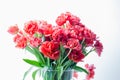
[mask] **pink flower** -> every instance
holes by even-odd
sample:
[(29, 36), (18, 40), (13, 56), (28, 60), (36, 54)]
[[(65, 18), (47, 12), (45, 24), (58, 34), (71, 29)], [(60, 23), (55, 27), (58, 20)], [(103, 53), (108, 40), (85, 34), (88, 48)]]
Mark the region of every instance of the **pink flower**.
[(28, 38), (30, 45), (30, 46), (34, 47), (38, 47), (39, 46), (41, 42), (41, 38), (33, 37), (29, 37), (29, 40)]
[(71, 14), (70, 12), (65, 12), (67, 13), (62, 13), (61, 15), (57, 17), (56, 22), (59, 26), (65, 25), (63, 24), (67, 22), (65, 21), (69, 21), (71, 25), (75, 25), (79, 24), (80, 20), (79, 17), (76, 16)]
[(81, 50), (82, 46), (79, 41), (78, 39), (73, 38), (69, 38), (67, 41), (65, 46), (63, 47), (68, 48), (77, 50)]
[(74, 76), (77, 80), (78, 78), (78, 74), (75, 70), (73, 73), (73, 78)]
[(38, 31), (38, 22), (36, 21), (30, 21), (26, 23), (25, 22), (24, 31), (30, 35), (32, 35), (36, 32)]
[(51, 24), (46, 24), (48, 25), (44, 26), (43, 30), (43, 34), (46, 36), (51, 36), (52, 32), (53, 34), (53, 29)]
[(27, 38), (25, 36), (17, 34), (14, 38), (14, 42), (16, 43), (16, 47), (23, 49), (24, 48), (27, 46)]
[(8, 32), (9, 33), (13, 35), (18, 33), (19, 29), (17, 25), (16, 25), (9, 27)]
[(86, 64), (85, 66), (88, 71), (88, 75), (86, 76), (86, 80), (91, 80), (89, 79), (94, 78), (95, 73), (94, 70), (95, 68), (93, 64), (92, 65)]
[(83, 27), (82, 27), (78, 25), (74, 25), (74, 26), (68, 28), (68, 36), (71, 38), (75, 38), (80, 40), (80, 42), (83, 38), (83, 31), (84, 31)]
[(40, 53), (41, 51), (43, 55), (50, 58), (50, 59), (54, 59), (54, 60), (58, 59), (59, 55), (59, 49), (58, 51), (59, 47), (59, 44), (55, 42), (51, 41), (47, 41), (43, 42), (39, 49)]
[(59, 28), (61, 29), (56, 28), (58, 29), (54, 29), (54, 31), (52, 35), (52, 39), (55, 41), (60, 42), (64, 42), (62, 43), (66, 42), (67, 38), (67, 34), (65, 33), (64, 29)]
[(85, 42), (86, 46), (93, 46), (94, 42), (96, 39), (96, 34), (95, 34), (90, 30), (86, 28), (84, 28), (83, 34), (82, 32), (84, 39), (85, 37)]
[(95, 44), (94, 43), (95, 50), (99, 57), (100, 55), (101, 57), (101, 53), (103, 49), (103, 47), (102, 43), (97, 40)]
[(73, 38), (77, 39), (78, 38), (78, 34), (79, 34), (78, 30), (75, 29), (75, 28), (72, 28), (68, 29), (68, 36), (69, 38)]
[(53, 32), (53, 26), (52, 25), (47, 23), (48, 22), (41, 20), (43, 21), (39, 21), (39, 23), (38, 32), (41, 33), (46, 36), (51, 36), (51, 35)]
[(71, 25), (78, 25), (80, 21), (80, 18), (76, 16), (72, 15), (70, 17), (69, 16), (67, 20), (70, 22)]
[(72, 50), (68, 57), (69, 59), (77, 63), (77, 62), (82, 61), (83, 58), (85, 57), (81, 50)]
[(66, 22), (67, 18), (67, 17), (63, 12), (61, 15), (57, 17), (56, 21), (57, 25), (61, 26)]

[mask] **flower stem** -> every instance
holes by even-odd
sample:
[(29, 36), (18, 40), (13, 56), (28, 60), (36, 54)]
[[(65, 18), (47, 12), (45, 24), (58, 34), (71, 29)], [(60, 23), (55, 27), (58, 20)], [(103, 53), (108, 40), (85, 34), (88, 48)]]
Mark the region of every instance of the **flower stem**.
[(90, 52), (95, 51), (95, 48), (92, 48), (89, 52), (84, 55), (87, 56)]
[(68, 57), (72, 50), (71, 48), (68, 53), (65, 57), (61, 62), (61, 65), (67, 57)]
[(50, 60), (51, 59), (47, 58), (47, 65), (50, 66)]

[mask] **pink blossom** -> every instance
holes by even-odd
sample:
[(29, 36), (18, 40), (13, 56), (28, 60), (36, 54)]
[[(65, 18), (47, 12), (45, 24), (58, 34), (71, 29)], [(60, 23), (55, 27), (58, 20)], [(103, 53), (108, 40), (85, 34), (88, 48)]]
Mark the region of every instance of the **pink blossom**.
[(16, 47), (23, 49), (24, 48), (27, 46), (27, 38), (25, 36), (17, 34), (14, 38), (14, 42), (16, 43)]
[(45, 36), (51, 36), (51, 35), (53, 32), (53, 26), (52, 25), (47, 23), (47, 22), (42, 20), (42, 21), (39, 22), (38, 32), (43, 34)]
[(70, 37), (67, 41), (66, 45), (63, 47), (68, 48), (77, 50), (81, 50), (82, 46), (79, 41), (78, 39), (71, 38)]
[(77, 63), (78, 62), (83, 61), (81, 60), (85, 57), (81, 50), (72, 50), (68, 57), (69, 59)]
[(45, 43), (44, 41), (40, 47), (39, 46), (39, 51), (42, 52), (43, 55), (50, 58), (50, 59), (54, 59), (55, 60), (59, 58), (59, 53), (60, 53), (58, 49), (59, 49), (59, 44), (55, 42), (51, 41), (45, 41)]
[(78, 79), (78, 75), (79, 76), (76, 70), (75, 72), (74, 70), (73, 74), (73, 78), (74, 76), (77, 80)]
[(8, 32), (9, 33), (13, 35), (18, 33), (19, 29), (17, 25), (16, 25), (9, 27)]
[(67, 17), (63, 12), (61, 15), (57, 17), (56, 21), (57, 25), (61, 26), (64, 25), (65, 21), (66, 23)]
[(51, 36), (52, 32), (53, 34), (53, 29), (51, 24), (47, 24), (43, 29), (43, 34), (46, 36)]
[(101, 53), (103, 49), (103, 46), (101, 42), (97, 40), (95, 44), (94, 43), (95, 50), (99, 57), (100, 55), (101, 57)]
[(70, 17), (69, 16), (67, 20), (71, 23), (69, 24), (75, 25), (79, 24), (80, 20), (80, 18), (76, 16), (72, 15)]
[(28, 38), (30, 45), (30, 46), (34, 47), (38, 47), (39, 46), (41, 42), (41, 38), (33, 37), (34, 36)]
[(57, 29), (59, 28), (55, 29), (54, 30), (54, 31), (52, 35), (52, 39), (55, 41), (60, 42), (64, 42), (62, 43), (66, 42), (67, 38), (67, 34), (65, 33), (64, 29), (61, 28)]
[(86, 76), (86, 80), (91, 80), (89, 79), (94, 78), (95, 73), (94, 70), (95, 68), (93, 64), (92, 65), (86, 64), (85, 66), (88, 71), (88, 75)]
[(24, 26), (24, 30), (27, 34), (32, 35), (36, 32), (38, 31), (38, 22), (36, 21), (31, 21), (33, 20), (26, 22)]
[(82, 34), (82, 35), (85, 40), (86, 47), (87, 46), (93, 46), (94, 42), (96, 39), (96, 34), (95, 34), (90, 30), (88, 28), (84, 28)]

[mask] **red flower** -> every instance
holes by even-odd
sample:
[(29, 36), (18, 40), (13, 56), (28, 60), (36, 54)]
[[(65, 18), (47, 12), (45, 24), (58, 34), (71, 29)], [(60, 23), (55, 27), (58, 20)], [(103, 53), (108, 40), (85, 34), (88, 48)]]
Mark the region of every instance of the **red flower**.
[(82, 35), (85, 40), (86, 47), (87, 46), (93, 46), (94, 42), (96, 39), (96, 34), (95, 34), (90, 30), (86, 28), (84, 28), (82, 34), (84, 35)]
[(81, 41), (83, 38), (83, 33), (82, 35), (83, 29), (84, 28), (78, 25), (75, 25), (70, 28), (68, 28), (68, 37), (71, 38), (79, 39)]
[(29, 37), (29, 39), (28, 39), (30, 43), (30, 46), (34, 47), (38, 47), (39, 46), (41, 42), (41, 38), (33, 37)]
[(81, 46), (82, 47), (78, 39), (73, 38), (69, 38), (67, 41), (66, 45), (63, 47), (68, 48), (77, 50), (81, 50)]
[(73, 28), (70, 29), (68, 29), (68, 36), (69, 38), (73, 38), (77, 39), (79, 33), (77, 32), (79, 31)]
[(51, 58), (49, 59), (54, 59), (54, 60), (58, 59), (59, 55), (59, 49), (58, 51), (59, 47), (59, 44), (55, 42), (51, 41), (52, 42), (46, 41), (44, 42), (43, 42), (39, 49), (41, 51), (39, 52), (43, 52), (41, 53), (45, 55), (44, 56)]
[(102, 43), (97, 40), (95, 44), (94, 43), (95, 50), (99, 57), (100, 55), (101, 57), (101, 53), (103, 49), (103, 47)]
[(24, 49), (22, 48), (25, 48), (27, 45), (27, 41), (26, 37), (25, 37), (22, 35), (17, 34), (14, 38), (14, 42), (16, 43), (16, 47)]
[(70, 22), (71, 25), (78, 25), (80, 21), (80, 18), (76, 16), (72, 15), (70, 17), (69, 16), (67, 20)]
[(53, 29), (51, 24), (46, 24), (48, 25), (44, 26), (43, 30), (43, 34), (46, 36), (50, 36), (53, 32)]
[(93, 64), (92, 65), (86, 64), (85, 66), (88, 71), (88, 75), (86, 76), (86, 80), (91, 80), (89, 79), (94, 78), (95, 73), (94, 70), (95, 68)]
[(30, 21), (26, 23), (25, 22), (24, 31), (30, 35), (32, 35), (36, 32), (38, 31), (38, 22), (36, 21)]
[(8, 32), (9, 33), (13, 35), (18, 33), (19, 29), (17, 25), (16, 25), (9, 27)]
[(69, 12), (64, 13), (66, 14), (63, 13), (59, 16), (57, 17), (56, 22), (59, 26), (65, 25), (63, 24), (67, 22), (65, 21), (69, 21), (71, 25), (78, 25), (80, 21), (79, 17), (73, 15)]
[(39, 23), (38, 32), (44, 34), (46, 36), (51, 36), (51, 35), (53, 32), (53, 27), (50, 23), (49, 25), (46, 21), (40, 21)]
[(66, 24), (65, 28), (68, 29), (72, 28), (73, 26), (73, 24), (72, 26), (68, 20), (66, 23)]
[(71, 61), (72, 60), (77, 63), (77, 62), (82, 61), (83, 58), (85, 57), (81, 50), (72, 50), (68, 57)]
[(57, 25), (61, 26), (66, 22), (67, 18), (67, 17), (63, 12), (61, 15), (57, 17), (56, 21)]
[(52, 35), (52, 39), (55, 41), (60, 42), (64, 42), (62, 43), (66, 42), (67, 38), (67, 34), (65, 33), (64, 29), (60, 29), (56, 28), (58, 29), (54, 29), (54, 31)]

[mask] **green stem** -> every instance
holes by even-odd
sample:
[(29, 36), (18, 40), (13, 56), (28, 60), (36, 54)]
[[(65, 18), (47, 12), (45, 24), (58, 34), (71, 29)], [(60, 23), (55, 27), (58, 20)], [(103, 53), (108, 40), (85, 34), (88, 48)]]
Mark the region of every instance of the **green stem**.
[(68, 56), (64, 56), (66, 57), (61, 61), (61, 65), (69, 55), (71, 53), (72, 49), (70, 49), (67, 55)]
[(50, 60), (51, 59), (47, 58), (47, 65), (50, 66)]
[(63, 28), (66, 28), (66, 25), (64, 23)]
[(84, 55), (87, 56), (90, 52), (95, 51), (95, 48), (92, 48), (89, 52)]
[(84, 38), (81, 43), (82, 46), (85, 40), (85, 38)]
[(69, 67), (71, 67), (69, 66), (73, 63), (72, 62), (70, 59), (69, 62), (68, 60), (64, 66), (65, 67), (64, 70), (65, 70)]

